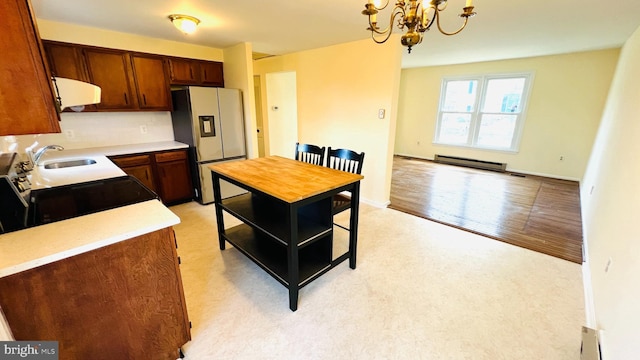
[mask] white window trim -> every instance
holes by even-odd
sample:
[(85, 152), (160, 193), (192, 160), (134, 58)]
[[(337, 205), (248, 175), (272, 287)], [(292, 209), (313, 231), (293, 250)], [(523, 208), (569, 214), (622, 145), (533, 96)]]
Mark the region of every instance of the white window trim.
[[(436, 118), (436, 126), (433, 140), (433, 144), (443, 146), (458, 147), (501, 152), (515, 153), (519, 152), (525, 122), (535, 75), (532, 70), (527, 72), (501, 73), (494, 73), (471, 75), (448, 76), (442, 78), (439, 103)], [(476, 138), (479, 131), (479, 126), (478, 115), (480, 114), (481, 102), (485, 94), (487, 81), (491, 79), (510, 78), (514, 77), (523, 77), (527, 78), (522, 95), (522, 108), (518, 117), (514, 131), (511, 147), (507, 148), (499, 148), (476, 145), (469, 139), (467, 144), (454, 144), (437, 141), (440, 131), (442, 111), (444, 100), (445, 89), (447, 81), (472, 80), (478, 80), (478, 90), (476, 93), (476, 105), (472, 117), (472, 122), (468, 137)]]

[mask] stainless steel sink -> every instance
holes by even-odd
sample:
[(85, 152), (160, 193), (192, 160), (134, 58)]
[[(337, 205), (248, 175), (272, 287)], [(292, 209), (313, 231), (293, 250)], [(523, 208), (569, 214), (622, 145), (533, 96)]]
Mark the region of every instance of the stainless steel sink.
[(92, 159), (80, 159), (76, 160), (72, 160), (64, 161), (49, 163), (45, 165), (44, 166), (45, 169), (56, 169), (72, 167), (82, 166), (94, 164), (96, 163), (96, 161)]

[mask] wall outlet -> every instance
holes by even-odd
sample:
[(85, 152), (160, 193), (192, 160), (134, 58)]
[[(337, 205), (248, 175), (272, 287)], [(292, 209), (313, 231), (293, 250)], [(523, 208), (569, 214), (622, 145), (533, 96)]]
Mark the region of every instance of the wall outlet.
[(148, 130), (146, 125), (140, 125), (140, 133), (143, 134), (147, 134)]
[(65, 130), (65, 135), (67, 139), (74, 139), (75, 137), (75, 135), (74, 130)]
[(562, 161), (564, 160), (564, 156), (560, 156), (559, 160)]
[(379, 119), (384, 119), (385, 117), (385, 109), (379, 109), (378, 111), (378, 115)]

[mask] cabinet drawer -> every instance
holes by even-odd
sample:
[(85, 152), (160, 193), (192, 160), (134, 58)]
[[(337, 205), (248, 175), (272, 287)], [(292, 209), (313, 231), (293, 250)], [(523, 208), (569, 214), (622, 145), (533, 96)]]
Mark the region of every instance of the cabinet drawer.
[(110, 160), (114, 162), (117, 166), (122, 168), (127, 167), (143, 165), (150, 164), (151, 162), (151, 158), (149, 154), (145, 155), (141, 155), (131, 156), (116, 158), (110, 158)]
[(156, 162), (166, 162), (179, 160), (183, 160), (187, 159), (187, 152), (185, 151), (169, 151), (171, 152), (167, 152), (159, 153), (155, 154), (155, 158)]

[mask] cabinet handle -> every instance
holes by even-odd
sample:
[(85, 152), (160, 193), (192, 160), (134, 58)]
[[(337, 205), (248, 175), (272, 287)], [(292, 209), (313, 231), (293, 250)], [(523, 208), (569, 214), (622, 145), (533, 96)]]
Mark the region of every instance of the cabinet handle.
[(125, 104), (128, 104), (128, 98), (126, 93), (123, 93), (124, 95)]
[(192, 68), (190, 68), (190, 78), (193, 79), (194, 79), (193, 72)]
[(146, 97), (145, 93), (144, 95), (143, 93), (143, 101), (145, 105), (147, 104)]
[(207, 72), (205, 68), (204, 73), (204, 77), (206, 80), (207, 76)]

